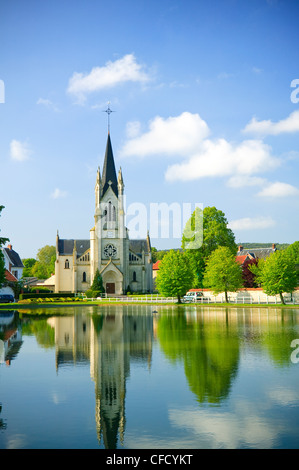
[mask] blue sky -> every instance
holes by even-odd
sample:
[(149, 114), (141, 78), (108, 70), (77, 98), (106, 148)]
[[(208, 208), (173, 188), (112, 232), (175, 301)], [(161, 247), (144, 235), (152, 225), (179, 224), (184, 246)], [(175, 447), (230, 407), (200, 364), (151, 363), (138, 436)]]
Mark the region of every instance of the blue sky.
[[(298, 239), (299, 100), (298, 1), (266, 0), (183, 0), (131, 0), (37, 1), (1, 0), (0, 5), (0, 158), (1, 165), (0, 204), (5, 206), (0, 219), (1, 236), (9, 237), (14, 248), (22, 258), (35, 257), (38, 249), (48, 244), (54, 245), (57, 229), (61, 238), (87, 238), (94, 223), (94, 190), (97, 167), (102, 168), (107, 137), (107, 116), (104, 112), (109, 101), (111, 109), (111, 137), (117, 171), (121, 165), (125, 185), (127, 218), (131, 236), (148, 229), (153, 234), (152, 245), (160, 249), (180, 247), (180, 240), (170, 228), (169, 237), (162, 235), (153, 224), (152, 208), (160, 204), (215, 206), (224, 212), (238, 242), (292, 243)], [(139, 223), (138, 208), (142, 207), (146, 217), (146, 224)]]

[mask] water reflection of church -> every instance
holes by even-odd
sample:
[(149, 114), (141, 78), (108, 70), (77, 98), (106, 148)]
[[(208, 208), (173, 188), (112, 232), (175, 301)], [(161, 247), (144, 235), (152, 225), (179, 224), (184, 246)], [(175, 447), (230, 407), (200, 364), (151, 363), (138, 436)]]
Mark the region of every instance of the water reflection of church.
[(100, 311), (95, 309), (93, 313), (76, 310), (76, 315), (61, 317), (53, 317), (47, 321), (55, 330), (56, 358), (56, 369), (69, 365), (90, 363), (90, 374), (95, 383), (95, 397), (96, 401), (95, 416), (98, 440), (100, 445), (102, 438), (104, 447), (108, 449), (117, 449), (118, 438), (122, 444), (124, 434), (125, 422), (125, 405), (126, 383), (130, 370), (130, 362), (135, 361), (141, 362), (150, 368), (151, 363), (153, 331), (153, 319), (151, 315), (137, 315), (131, 316), (125, 312), (124, 307), (113, 307), (113, 315), (109, 307), (103, 307)]

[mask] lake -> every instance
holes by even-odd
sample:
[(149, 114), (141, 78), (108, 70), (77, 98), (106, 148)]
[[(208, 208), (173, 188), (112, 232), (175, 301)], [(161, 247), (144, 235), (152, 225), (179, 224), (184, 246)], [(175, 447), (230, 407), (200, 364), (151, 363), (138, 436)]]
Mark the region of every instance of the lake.
[(299, 308), (235, 308), (183, 306), (114, 305), (110, 306), (83, 306), (13, 311), (0, 309), (0, 449), (244, 449), (299, 448)]

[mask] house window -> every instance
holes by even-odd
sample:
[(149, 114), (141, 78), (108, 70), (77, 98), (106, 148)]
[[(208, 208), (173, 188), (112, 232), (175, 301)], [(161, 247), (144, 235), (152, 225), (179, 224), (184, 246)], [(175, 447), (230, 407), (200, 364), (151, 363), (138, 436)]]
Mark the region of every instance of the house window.
[(86, 272), (83, 272), (82, 282), (86, 282)]
[(70, 260), (66, 259), (65, 264), (65, 269), (69, 269), (69, 261)]

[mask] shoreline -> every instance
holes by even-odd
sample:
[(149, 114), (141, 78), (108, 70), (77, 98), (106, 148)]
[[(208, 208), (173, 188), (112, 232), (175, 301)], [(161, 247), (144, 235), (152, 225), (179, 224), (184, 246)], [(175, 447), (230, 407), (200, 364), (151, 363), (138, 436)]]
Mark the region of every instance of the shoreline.
[(156, 307), (159, 306), (193, 307), (200, 308), (269, 308), (298, 309), (299, 312), (299, 304), (289, 304), (275, 303), (271, 304), (263, 303), (258, 304), (234, 303), (208, 303), (210, 304), (202, 303), (180, 303), (182, 304), (171, 302), (141, 302), (136, 301), (128, 302), (110, 302), (102, 301), (80, 302), (60, 302), (23, 304), (16, 303), (12, 304), (0, 304), (0, 314), (2, 310), (22, 310), (42, 308), (69, 307), (96, 306), (96, 307), (114, 305), (120, 306), (121, 305), (127, 306), (132, 305), (151, 305)]

